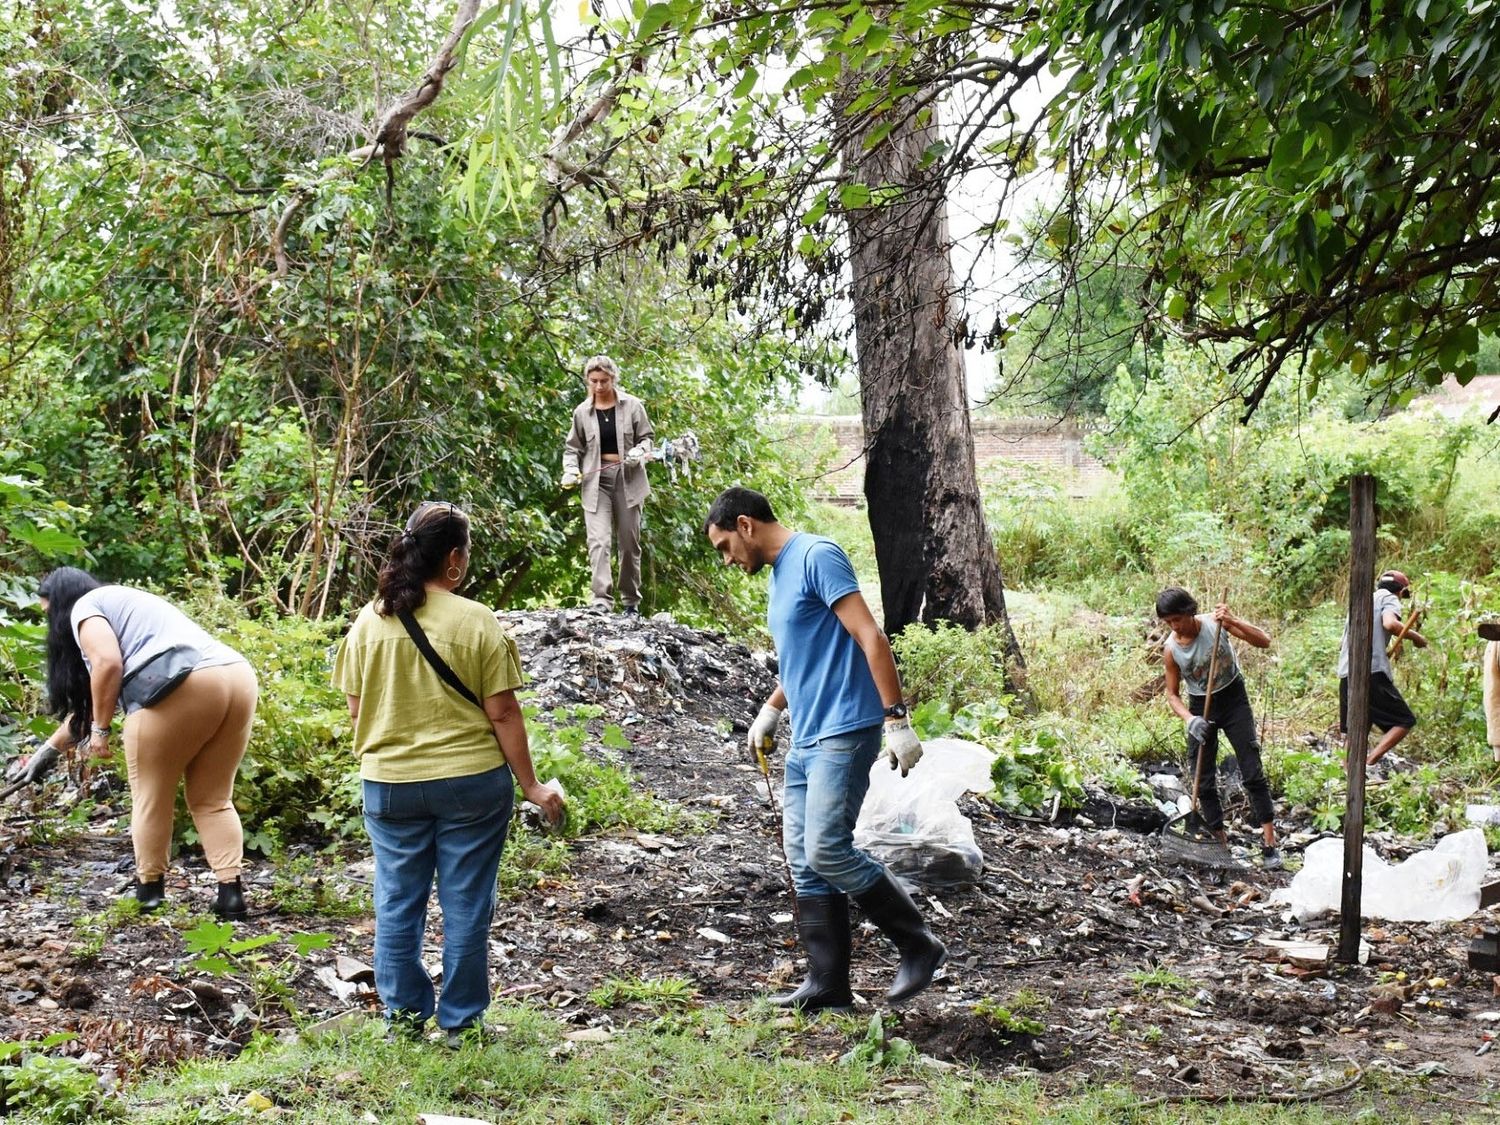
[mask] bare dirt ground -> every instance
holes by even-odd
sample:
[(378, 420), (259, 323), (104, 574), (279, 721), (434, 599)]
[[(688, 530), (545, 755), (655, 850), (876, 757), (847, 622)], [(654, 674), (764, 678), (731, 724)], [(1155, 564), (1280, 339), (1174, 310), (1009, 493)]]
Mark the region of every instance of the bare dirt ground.
[[(1459, 924), (1367, 923), (1368, 964), (1349, 967), (1292, 962), (1262, 937), (1336, 944), (1335, 921), (1299, 928), (1265, 899), (1291, 876), (1251, 869), (1216, 882), (1207, 872), (1165, 864), (1153, 839), (1124, 829), (1022, 822), (978, 797), (964, 800), (986, 858), (978, 888), (917, 896), (952, 955), (941, 979), (887, 1023), (928, 1057), (998, 1075), (1031, 1071), (1058, 1092), (1112, 1081), (1152, 1093), (1291, 1097), (1341, 1086), (1360, 1071), (1424, 1077), (1421, 1097), (1460, 1112), (1496, 1098), (1491, 1044), (1500, 1022), (1496, 980), (1465, 967), (1467, 939), (1500, 920), (1494, 908)], [(502, 902), (492, 935), (496, 996), (544, 1005), (582, 1031), (647, 1017), (640, 1007), (599, 1008), (587, 994), (608, 978), (687, 977), (705, 1002), (738, 1007), (801, 977), (774, 811), (728, 720), (743, 728), (771, 682), (744, 648), (680, 626), (571, 614), (505, 615), (516, 629), (540, 705), (602, 702), (608, 717), (589, 722), (596, 738), (606, 722), (620, 723), (632, 745), (614, 754), (644, 787), (712, 824), (702, 834), (619, 833), (575, 840), (568, 872)], [(32, 1039), (62, 1029), (78, 1034), (66, 1048), (119, 1075), (188, 1055), (235, 1052), (256, 1028), (275, 1030), (379, 1008), (354, 963), (372, 960), (373, 923), (368, 915), (289, 914), (278, 905), (274, 867), (259, 861), (247, 873), (253, 913), (235, 937), (328, 932), (330, 947), (293, 957), (285, 939), (266, 948), (263, 969), (212, 976), (195, 969), (183, 940), (187, 911), (107, 925), (103, 914), (129, 881), (129, 841), (114, 816), (99, 816), (87, 830), (49, 840), (36, 827), (58, 812), (32, 806), (25, 795), (6, 809), (0, 917), (0, 1040)], [(894, 968), (893, 950), (866, 926), (855, 935), (854, 980), (864, 1014), (877, 1010)], [(343, 861), (320, 857), (297, 876), (303, 886), (321, 879), (334, 897), (367, 891), (371, 864), (357, 847)], [(168, 878), (169, 897), (206, 913), (212, 892), (200, 861), (190, 857)], [(846, 1029), (824, 1020), (799, 1039), (811, 1057), (836, 1057), (851, 1045)], [(1043, 1023), (1039, 1035), (1008, 1029), (974, 1011), (986, 999)], [(35, 802), (64, 803), (56, 781)], [(429, 961), (441, 959), (435, 916)]]

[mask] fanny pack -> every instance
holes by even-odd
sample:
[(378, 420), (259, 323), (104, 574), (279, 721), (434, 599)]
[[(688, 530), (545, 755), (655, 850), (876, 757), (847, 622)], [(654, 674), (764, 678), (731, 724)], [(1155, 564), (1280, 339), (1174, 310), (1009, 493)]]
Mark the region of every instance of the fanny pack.
[(164, 699), (188, 676), (203, 657), (200, 651), (189, 645), (174, 645), (150, 658), (123, 679), (120, 692), (120, 702), (127, 714), (154, 705)]

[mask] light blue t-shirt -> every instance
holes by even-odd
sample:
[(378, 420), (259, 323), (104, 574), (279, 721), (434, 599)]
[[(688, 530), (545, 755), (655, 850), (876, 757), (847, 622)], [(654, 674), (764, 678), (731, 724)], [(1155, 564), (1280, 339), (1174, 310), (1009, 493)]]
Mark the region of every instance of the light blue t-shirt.
[(769, 581), (767, 620), (778, 653), (781, 686), (787, 698), (794, 746), (806, 746), (828, 737), (881, 724), (885, 713), (864, 653), (834, 613), (831, 605), (860, 588), (847, 554), (829, 538), (798, 532), (783, 546), (774, 563)]

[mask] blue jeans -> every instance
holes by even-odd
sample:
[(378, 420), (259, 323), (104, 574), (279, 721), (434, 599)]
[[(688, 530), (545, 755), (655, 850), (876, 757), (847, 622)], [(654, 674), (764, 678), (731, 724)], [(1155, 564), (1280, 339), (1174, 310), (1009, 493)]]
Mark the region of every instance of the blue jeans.
[(858, 894), (871, 888), (884, 874), (883, 865), (853, 845), (853, 830), (869, 784), (869, 774), (881, 747), (882, 727), (877, 725), (793, 747), (785, 760), (784, 820), (783, 833), (785, 851), (798, 897)]
[(513, 806), (514, 783), (508, 766), (475, 775), (414, 783), (363, 782), (364, 820), (375, 854), (375, 973), (378, 992), (390, 1019), (420, 1025), (434, 1014), (434, 986), (421, 958), (428, 903), (435, 873), (443, 923), (443, 987), (436, 1011), (439, 1026), (450, 1031), (479, 1023), (490, 1001), (488, 973), (488, 934), (494, 911), (498, 868)]

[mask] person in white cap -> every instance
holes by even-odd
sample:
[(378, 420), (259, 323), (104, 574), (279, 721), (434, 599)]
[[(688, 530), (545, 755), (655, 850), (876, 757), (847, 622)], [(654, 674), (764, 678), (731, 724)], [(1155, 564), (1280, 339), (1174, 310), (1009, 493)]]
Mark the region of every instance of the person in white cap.
[[(1402, 630), (1401, 598), (1410, 597), (1411, 582), (1402, 571), (1388, 570), (1379, 576), (1373, 596), (1373, 625), (1371, 637), (1370, 660), (1371, 677), (1369, 710), (1371, 723), (1383, 732), (1381, 739), (1367, 755), (1367, 765), (1373, 765), (1402, 740), (1416, 724), (1416, 717), (1394, 684), (1388, 650), (1392, 637)], [(1350, 665), (1349, 625), (1346, 621), (1338, 663), (1340, 710), (1340, 731), (1348, 733), (1348, 680)], [(1403, 638), (1419, 648), (1427, 647), (1427, 639), (1413, 628), (1407, 628)]]

